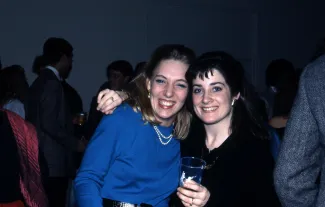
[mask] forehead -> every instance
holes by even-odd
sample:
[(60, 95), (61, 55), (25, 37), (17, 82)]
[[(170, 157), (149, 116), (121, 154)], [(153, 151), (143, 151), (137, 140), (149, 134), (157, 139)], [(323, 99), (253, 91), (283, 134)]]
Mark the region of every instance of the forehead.
[(154, 71), (154, 76), (159, 75), (161, 75), (167, 78), (174, 79), (184, 79), (185, 81), (185, 75), (187, 70), (189, 66), (186, 64), (180, 61), (174, 60), (164, 60), (160, 62), (160, 63)]
[(208, 84), (216, 82), (220, 82), (221, 83), (226, 84), (225, 78), (224, 77), (218, 70), (214, 69), (210, 70), (205, 73), (201, 73), (197, 75), (195, 79), (193, 79), (193, 83), (196, 84), (196, 83), (203, 84)]

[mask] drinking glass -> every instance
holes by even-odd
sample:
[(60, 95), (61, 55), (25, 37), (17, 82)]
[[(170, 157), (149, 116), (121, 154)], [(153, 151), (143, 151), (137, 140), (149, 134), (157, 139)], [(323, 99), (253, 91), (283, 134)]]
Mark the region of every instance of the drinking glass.
[(192, 180), (196, 182), (197, 183), (201, 183), (202, 175), (202, 173), (206, 165), (206, 162), (203, 160), (199, 158), (193, 157), (183, 157), (181, 160), (181, 167), (180, 174), (181, 172), (180, 179), (180, 186), (184, 186), (184, 182), (190, 180)]

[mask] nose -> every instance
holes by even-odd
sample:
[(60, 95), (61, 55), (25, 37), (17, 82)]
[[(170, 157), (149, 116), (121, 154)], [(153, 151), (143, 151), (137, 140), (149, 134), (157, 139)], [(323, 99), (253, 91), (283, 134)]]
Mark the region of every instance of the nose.
[(205, 92), (207, 93), (204, 93), (202, 101), (203, 104), (209, 104), (212, 100), (209, 94), (209, 92)]
[(166, 87), (165, 94), (164, 95), (168, 98), (172, 97), (174, 93), (173, 86), (172, 84), (167, 84)]

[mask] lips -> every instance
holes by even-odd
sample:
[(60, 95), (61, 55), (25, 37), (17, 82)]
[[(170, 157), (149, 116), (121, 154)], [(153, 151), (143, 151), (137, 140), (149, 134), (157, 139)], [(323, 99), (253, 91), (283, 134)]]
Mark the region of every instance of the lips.
[(213, 112), (217, 110), (219, 108), (217, 107), (202, 107), (202, 110), (205, 112)]
[(160, 107), (164, 109), (168, 109), (172, 108), (175, 104), (175, 102), (174, 101), (170, 101), (161, 99), (158, 101)]

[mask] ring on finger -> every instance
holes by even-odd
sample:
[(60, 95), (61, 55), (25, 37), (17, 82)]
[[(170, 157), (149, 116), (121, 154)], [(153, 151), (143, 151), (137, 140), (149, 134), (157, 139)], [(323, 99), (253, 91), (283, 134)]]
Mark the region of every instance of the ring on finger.
[(192, 206), (194, 201), (194, 199), (193, 197), (190, 205), (191, 206)]

